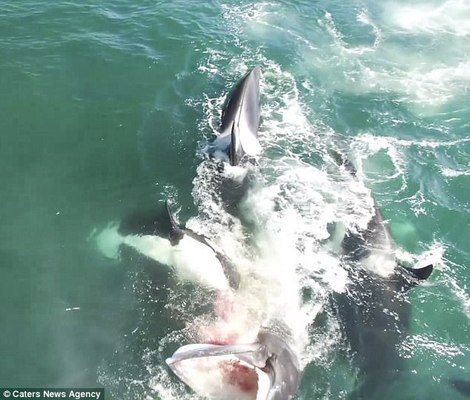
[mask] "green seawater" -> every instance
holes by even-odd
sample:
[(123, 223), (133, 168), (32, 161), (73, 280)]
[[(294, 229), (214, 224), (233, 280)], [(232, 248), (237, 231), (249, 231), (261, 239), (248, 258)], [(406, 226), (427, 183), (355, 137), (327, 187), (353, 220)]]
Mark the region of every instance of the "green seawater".
[[(184, 295), (170, 296), (169, 272), (132, 253), (117, 259), (105, 257), (96, 246), (96, 233), (136, 210), (152, 208), (169, 195), (177, 199), (182, 222), (197, 214), (193, 182), (202, 159), (199, 150), (216, 125), (222, 97), (248, 68), (259, 64), (263, 71), (261, 133), (268, 138), (264, 159), (280, 159), (286, 146), (307, 164), (322, 169), (321, 148), (333, 137), (346, 149), (361, 171), (361, 178), (381, 207), (397, 243), (410, 254), (427, 254), (437, 266), (428, 283), (411, 292), (412, 316), (406, 344), (399, 350), (407, 368), (383, 399), (462, 399), (466, 397), (454, 388), (450, 379), (469, 379), (470, 361), (470, 256), (470, 4), (465, 0), (417, 1), (223, 1), (75, 1), (2, 0), (0, 10), (0, 387), (106, 387), (108, 398), (124, 400), (151, 398), (196, 398), (167, 371), (163, 360), (175, 350), (179, 332), (186, 324), (181, 312), (175, 317), (168, 301), (185, 304)], [(354, 381), (354, 368), (340, 356), (340, 341), (309, 359), (299, 393), (299, 399), (346, 399)]]

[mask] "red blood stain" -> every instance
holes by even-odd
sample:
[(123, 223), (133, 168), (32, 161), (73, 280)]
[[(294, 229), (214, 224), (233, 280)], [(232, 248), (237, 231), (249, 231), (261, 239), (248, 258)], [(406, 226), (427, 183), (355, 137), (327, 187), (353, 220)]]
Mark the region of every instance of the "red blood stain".
[(217, 297), (215, 303), (215, 311), (217, 316), (223, 320), (228, 320), (234, 313), (234, 305), (233, 300), (220, 292), (218, 292)]
[(219, 334), (221, 335), (214, 335), (206, 339), (205, 342), (210, 344), (219, 345), (228, 345), (236, 343), (237, 336), (233, 334), (227, 334), (223, 335)]
[(228, 383), (239, 388), (242, 391), (248, 393), (256, 393), (258, 389), (258, 378), (256, 373), (253, 369), (241, 364), (240, 362), (234, 361), (228, 361), (221, 366)]
[(211, 339), (207, 341), (207, 343), (215, 345), (228, 345), (229, 343), (229, 341), (228, 340), (218, 339)]

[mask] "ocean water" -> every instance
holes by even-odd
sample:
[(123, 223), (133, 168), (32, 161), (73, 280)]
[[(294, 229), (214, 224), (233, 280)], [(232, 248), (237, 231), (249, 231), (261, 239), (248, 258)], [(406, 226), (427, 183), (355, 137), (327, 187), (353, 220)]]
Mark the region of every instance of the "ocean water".
[[(0, 386), (61, 387), (105, 387), (110, 399), (189, 399), (198, 398), (174, 378), (163, 361), (179, 346), (195, 340), (197, 324), (208, 326), (207, 308), (212, 296), (186, 283), (178, 283), (170, 271), (126, 247), (113, 252), (112, 237), (102, 235), (131, 212), (156, 209), (164, 198), (172, 197), (180, 220), (216, 241), (245, 270), (265, 277), (240, 294), (241, 315), (248, 309), (285, 313), (304, 372), (298, 399), (347, 399), (356, 384), (357, 368), (347, 353), (348, 343), (330, 307), (332, 295), (349, 291), (348, 266), (326, 246), (329, 224), (338, 220), (354, 231), (365, 227), (376, 199), (400, 248), (399, 257), (414, 263), (432, 262), (436, 268), (428, 282), (410, 291), (411, 322), (396, 350), (405, 366), (394, 382), (384, 383), (380, 396), (387, 399), (462, 399), (466, 397), (452, 385), (452, 379), (468, 379), (470, 366), (470, 276), (468, 269), (470, 238), (470, 4), (467, 0), (315, 1), (93, 1), (83, 2), (3, 0), (0, 4), (0, 175), (1, 179), (0, 236)], [(251, 66), (262, 67), (260, 140), (263, 150), (256, 163), (257, 183), (242, 202), (243, 213), (253, 226), (250, 232), (221, 208), (215, 168), (200, 152), (218, 126), (222, 104), (230, 88)], [(328, 149), (343, 150), (358, 168), (359, 183), (332, 164)], [(239, 317), (230, 328), (246, 334), (254, 322)]]

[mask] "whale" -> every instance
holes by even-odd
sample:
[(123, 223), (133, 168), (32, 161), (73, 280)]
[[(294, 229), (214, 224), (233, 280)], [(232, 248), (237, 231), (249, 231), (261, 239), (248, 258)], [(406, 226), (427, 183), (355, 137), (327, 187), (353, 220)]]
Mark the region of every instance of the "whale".
[[(170, 203), (166, 200), (163, 213), (147, 212), (133, 213), (122, 220), (118, 228), (114, 227), (102, 232), (98, 238), (98, 242), (113, 241), (113, 246), (118, 248), (124, 245), (151, 259), (172, 269), (179, 280), (193, 283), (208, 289), (224, 291), (237, 289), (240, 282), (240, 276), (235, 266), (227, 256), (208, 238), (178, 224), (172, 212)], [(110, 256), (116, 252), (110, 252)]]
[[(403, 360), (398, 351), (409, 330), (412, 309), (409, 294), (410, 289), (427, 279), (433, 271), (433, 265), (425, 265), (412, 267), (401, 265), (395, 257), (397, 246), (384, 219), (380, 209), (374, 199), (373, 215), (365, 229), (359, 232), (342, 231), (341, 250), (344, 261), (352, 267), (348, 268), (350, 283), (347, 293), (335, 294), (333, 307), (338, 315), (344, 337), (348, 342), (353, 363), (358, 370), (356, 386), (349, 395), (349, 399), (377, 399), (387, 397), (404, 368)], [(332, 153), (337, 163), (357, 179), (357, 172), (353, 164), (340, 153)]]
[[(344, 257), (353, 267), (348, 270), (350, 283), (347, 293), (335, 294), (334, 307), (339, 316), (343, 335), (349, 344), (351, 357), (358, 370), (356, 387), (350, 395), (349, 399), (375, 399), (384, 398), (404, 370), (404, 361), (399, 352), (400, 346), (407, 337), (410, 327), (412, 307), (409, 295), (410, 289), (429, 277), (433, 268), (431, 264), (415, 269), (407, 269), (396, 263), (389, 249), (380, 247), (389, 236), (388, 230), (384, 230), (383, 219), (379, 209), (375, 207), (375, 213), (362, 237), (351, 234), (347, 235), (343, 242)], [(387, 275), (383, 275), (383, 266), (393, 262), (396, 267)], [(373, 268), (382, 272), (376, 273)], [(378, 239), (374, 243), (371, 238)]]
[(261, 330), (255, 343), (245, 344), (191, 344), (180, 347), (166, 362), (175, 375), (200, 396), (225, 400), (288, 400), (293, 398), (297, 392), (300, 384), (301, 374), (297, 357), (285, 339), (279, 334), (274, 333), (270, 330)]
[(261, 71), (259, 67), (254, 67), (246, 73), (242, 79), (237, 83), (227, 97), (224, 106), (222, 110), (221, 123), (218, 134), (210, 146), (210, 153), (212, 157), (227, 162), (233, 166), (239, 165), (243, 158), (256, 156), (262, 149), (258, 140), (258, 132), (260, 121), (260, 79)]

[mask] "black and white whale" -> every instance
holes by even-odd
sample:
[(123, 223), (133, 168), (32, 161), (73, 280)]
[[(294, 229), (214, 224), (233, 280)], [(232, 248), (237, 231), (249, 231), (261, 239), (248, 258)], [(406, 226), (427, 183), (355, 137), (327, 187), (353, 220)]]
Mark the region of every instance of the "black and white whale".
[(217, 136), (210, 146), (210, 152), (213, 157), (229, 162), (233, 166), (238, 165), (244, 156), (255, 156), (260, 152), (261, 148), (258, 139), (258, 132), (260, 121), (260, 67), (255, 67), (249, 71), (239, 82), (228, 96), (222, 111), (221, 125)]
[(214, 243), (204, 236), (197, 233), (188, 228), (179, 226), (170, 209), (170, 205), (166, 201), (163, 213), (134, 213), (123, 220), (118, 227), (113, 227), (102, 232), (98, 237), (98, 243), (111, 242), (114, 250), (108, 255), (112, 256), (120, 245), (129, 246), (141, 254), (173, 269), (178, 279), (195, 283), (204, 287), (223, 291), (238, 288), (240, 277), (238, 271), (231, 262)]
[(192, 344), (180, 347), (166, 362), (176, 375), (199, 395), (209, 398), (214, 398), (226, 400), (289, 400), (295, 395), (299, 387), (301, 374), (297, 358), (285, 339), (269, 330), (264, 330), (259, 333), (256, 343), (248, 344), (229, 344), (225, 345), (209, 344)]
[[(411, 304), (409, 298), (409, 289), (428, 278), (433, 270), (433, 265), (411, 268), (402, 266), (396, 259), (396, 245), (379, 208), (374, 201), (374, 213), (365, 230), (359, 233), (341, 232), (341, 248), (344, 259), (352, 266), (349, 271), (351, 284), (347, 294), (336, 294), (334, 303), (340, 319), (345, 337), (348, 341), (358, 372), (356, 389), (349, 396), (353, 399), (382, 399), (393, 386), (398, 376), (403, 369), (403, 360), (398, 351), (409, 330), (411, 314)], [(352, 163), (337, 153), (333, 153), (334, 159), (355, 177), (356, 171)]]

